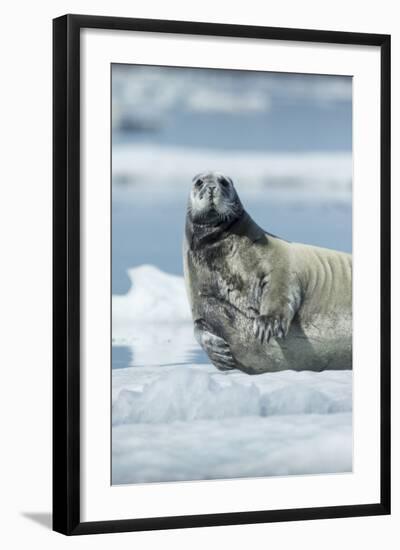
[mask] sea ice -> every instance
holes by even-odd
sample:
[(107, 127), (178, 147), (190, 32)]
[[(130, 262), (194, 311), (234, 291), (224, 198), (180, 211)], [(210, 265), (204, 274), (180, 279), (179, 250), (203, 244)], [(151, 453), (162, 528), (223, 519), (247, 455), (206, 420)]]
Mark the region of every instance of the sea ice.
[(132, 358), (131, 367), (112, 370), (112, 482), (116, 484), (283, 475), (349, 472), (352, 468), (352, 371), (299, 372), (287, 371), (251, 376), (238, 371), (220, 372), (213, 365), (190, 361), (193, 350), (199, 351), (193, 336), (192, 324), (182, 277), (166, 274), (151, 265), (128, 270), (132, 286), (125, 296), (113, 296), (113, 344), (130, 346)]
[(113, 200), (118, 201), (119, 197), (129, 201), (129, 189), (133, 189), (136, 201), (139, 191), (142, 200), (152, 201), (155, 194), (168, 198), (187, 189), (194, 175), (199, 172), (199, 166), (234, 175), (235, 184), (243, 201), (267, 191), (269, 200), (284, 200), (288, 202), (323, 200), (348, 203), (351, 199), (352, 187), (352, 156), (350, 152), (273, 153), (199, 149), (177, 146), (166, 146), (130, 143), (118, 145), (113, 154), (113, 184)]

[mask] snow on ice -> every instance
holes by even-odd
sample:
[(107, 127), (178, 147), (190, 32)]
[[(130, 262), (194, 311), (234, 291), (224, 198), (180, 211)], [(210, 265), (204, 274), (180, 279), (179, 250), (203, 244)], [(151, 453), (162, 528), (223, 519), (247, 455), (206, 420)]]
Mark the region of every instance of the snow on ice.
[(142, 266), (129, 271), (132, 286), (126, 296), (113, 296), (113, 345), (129, 345), (132, 351), (131, 367), (112, 370), (112, 484), (290, 475), (348, 472), (352, 470), (352, 371), (299, 372), (289, 371), (251, 376), (238, 371), (220, 373), (213, 365), (191, 360), (193, 350), (197, 350), (182, 278), (164, 273), (152, 266)]

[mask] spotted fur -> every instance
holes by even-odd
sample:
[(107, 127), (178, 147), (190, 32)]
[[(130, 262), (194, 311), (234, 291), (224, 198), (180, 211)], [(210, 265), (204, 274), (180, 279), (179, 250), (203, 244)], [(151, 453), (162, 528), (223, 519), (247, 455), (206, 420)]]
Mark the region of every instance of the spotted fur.
[(193, 316), (196, 337), (214, 365), (223, 370), (237, 368), (251, 374), (286, 369), (315, 370), (351, 368), (351, 255), (339, 252), (285, 241), (264, 231), (255, 223), (244, 209), (231, 179), (221, 173), (209, 172), (197, 175), (192, 183), (187, 212), (184, 248), (184, 265), (185, 279)]

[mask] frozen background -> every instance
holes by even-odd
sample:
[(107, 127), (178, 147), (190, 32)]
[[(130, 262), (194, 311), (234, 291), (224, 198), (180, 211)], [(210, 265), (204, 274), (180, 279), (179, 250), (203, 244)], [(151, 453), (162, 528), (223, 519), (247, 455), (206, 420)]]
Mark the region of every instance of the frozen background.
[(187, 198), (192, 177), (203, 170), (217, 170), (227, 173), (234, 181), (245, 208), (263, 228), (284, 238), (351, 252), (352, 125), (351, 77), (343, 77), (112, 65), (112, 484), (278, 475), (349, 472), (352, 468), (352, 371), (312, 373), (291, 371), (253, 376), (238, 372), (217, 372), (195, 341), (183, 283), (181, 250)]

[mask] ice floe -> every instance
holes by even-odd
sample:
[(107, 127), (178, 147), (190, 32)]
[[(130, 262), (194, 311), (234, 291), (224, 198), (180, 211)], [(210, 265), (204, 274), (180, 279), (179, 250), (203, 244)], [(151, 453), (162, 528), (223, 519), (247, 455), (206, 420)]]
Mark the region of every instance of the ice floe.
[(216, 170), (232, 175), (240, 195), (243, 199), (267, 190), (270, 200), (300, 201), (331, 200), (346, 202), (351, 200), (352, 184), (352, 155), (346, 152), (274, 153), (198, 149), (185, 147), (127, 143), (118, 146), (113, 153), (113, 201), (123, 196), (125, 201), (129, 196), (129, 188), (135, 191), (135, 201), (141, 190), (144, 199), (153, 200), (154, 193), (166, 197), (181, 192), (182, 188), (186, 191), (194, 175), (204, 170)]
[(142, 266), (129, 271), (132, 287), (125, 296), (113, 296), (113, 344), (129, 346), (132, 358), (130, 367), (114, 369), (112, 373), (112, 481), (116, 484), (279, 475), (349, 472), (352, 468), (352, 371), (301, 372), (287, 371), (251, 376), (238, 371), (220, 372), (212, 365), (193, 359), (199, 349), (194, 339), (183, 279), (163, 272), (152, 266)]

